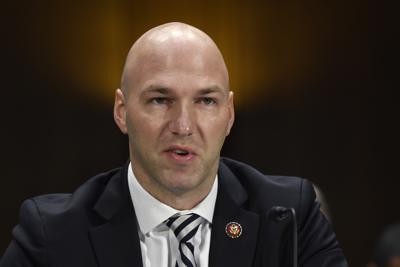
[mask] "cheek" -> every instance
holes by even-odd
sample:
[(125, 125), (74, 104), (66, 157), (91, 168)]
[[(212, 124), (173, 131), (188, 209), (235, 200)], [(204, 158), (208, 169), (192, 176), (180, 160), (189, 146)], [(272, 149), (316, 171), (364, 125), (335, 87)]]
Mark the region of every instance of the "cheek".
[(158, 137), (162, 128), (162, 120), (160, 120), (160, 117), (154, 116), (150, 116), (142, 112), (136, 110), (128, 113), (127, 116), (127, 120), (128, 134), (131, 141), (135, 140), (141, 142), (149, 142), (149, 144), (154, 142), (154, 139)]
[(201, 121), (201, 127), (206, 135), (208, 135), (208, 139), (215, 140), (211, 142), (223, 142), (226, 136), (228, 130), (229, 120), (228, 116), (224, 114), (224, 116), (204, 117)]

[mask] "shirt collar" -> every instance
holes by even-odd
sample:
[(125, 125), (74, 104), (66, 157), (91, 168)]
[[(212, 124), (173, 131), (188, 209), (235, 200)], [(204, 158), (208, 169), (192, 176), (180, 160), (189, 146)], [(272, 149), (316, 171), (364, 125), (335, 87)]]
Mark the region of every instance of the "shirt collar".
[(135, 211), (140, 230), (145, 235), (170, 217), (176, 214), (181, 214), (194, 213), (204, 218), (211, 224), (214, 211), (218, 188), (218, 176), (216, 176), (212, 187), (208, 195), (196, 206), (192, 209), (183, 211), (177, 210), (161, 202), (148, 193), (140, 184), (137, 180), (132, 170), (132, 164), (129, 162), (128, 173), (128, 184), (131, 197)]

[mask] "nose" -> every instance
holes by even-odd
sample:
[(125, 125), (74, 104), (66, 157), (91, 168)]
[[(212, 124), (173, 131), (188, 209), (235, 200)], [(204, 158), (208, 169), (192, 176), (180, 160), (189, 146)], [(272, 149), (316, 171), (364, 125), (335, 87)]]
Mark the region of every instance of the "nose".
[(188, 104), (183, 104), (183, 103), (178, 105), (178, 103), (171, 111), (171, 118), (168, 125), (168, 128), (171, 133), (178, 136), (190, 136), (193, 134), (194, 126), (193, 119), (194, 121), (193, 108)]

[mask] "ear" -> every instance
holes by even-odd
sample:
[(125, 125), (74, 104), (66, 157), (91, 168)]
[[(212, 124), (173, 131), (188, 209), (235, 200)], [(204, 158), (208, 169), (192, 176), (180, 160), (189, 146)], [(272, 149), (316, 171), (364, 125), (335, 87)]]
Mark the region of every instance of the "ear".
[(113, 109), (114, 120), (117, 125), (121, 131), (122, 133), (127, 134), (126, 115), (126, 104), (125, 97), (122, 91), (118, 88), (115, 93), (114, 110)]
[(234, 123), (235, 116), (234, 109), (234, 102), (233, 98), (234, 94), (232, 91), (229, 91), (228, 101), (229, 117), (228, 125), (226, 135), (227, 136), (229, 135), (232, 127)]

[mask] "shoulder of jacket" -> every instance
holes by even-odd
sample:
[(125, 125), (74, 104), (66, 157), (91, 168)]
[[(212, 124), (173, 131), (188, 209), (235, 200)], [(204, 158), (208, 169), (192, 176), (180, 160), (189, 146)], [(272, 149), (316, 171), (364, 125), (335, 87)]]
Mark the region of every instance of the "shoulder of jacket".
[(120, 167), (106, 172), (100, 173), (90, 178), (80, 186), (72, 193), (58, 193), (46, 194), (33, 197), (25, 201), (26, 203), (31, 201), (35, 204), (36, 208), (42, 217), (45, 216), (60, 215), (64, 213), (67, 213), (81, 209), (84, 209), (88, 207), (92, 208), (99, 195), (103, 192), (110, 179), (118, 175), (122, 168)]
[(306, 179), (294, 176), (272, 175), (263, 174), (263, 173), (251, 166), (245, 163), (224, 157), (221, 159), (221, 163), (227, 167), (237, 178), (241, 183), (245, 185), (249, 183), (252, 184), (256, 184), (257, 187), (261, 187), (265, 186), (277, 188), (288, 189), (292, 187), (301, 187), (301, 183), (303, 183)]
[(302, 202), (309, 204), (314, 200), (315, 196), (311, 182), (306, 179), (294, 176), (266, 175), (262, 173), (253, 167), (245, 163), (227, 158), (221, 158), (221, 163), (232, 172), (235, 177), (245, 189), (248, 195), (249, 202), (254, 204), (257, 209), (263, 210), (268, 209), (273, 206), (281, 206), (298, 208)]

